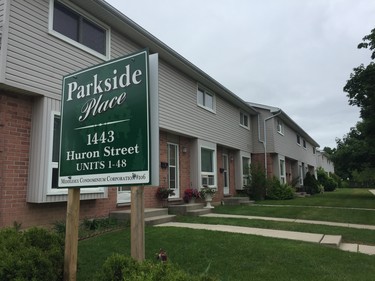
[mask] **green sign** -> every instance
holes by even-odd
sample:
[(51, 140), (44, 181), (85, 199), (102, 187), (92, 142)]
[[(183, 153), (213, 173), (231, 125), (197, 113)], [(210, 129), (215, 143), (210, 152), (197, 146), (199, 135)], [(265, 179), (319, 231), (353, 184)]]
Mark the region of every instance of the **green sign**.
[(59, 166), (59, 187), (87, 187), (98, 186), (150, 184), (150, 170), (149, 77), (148, 51), (144, 50), (135, 54), (117, 59), (68, 75), (63, 78), (63, 87), (61, 117), (60, 151)]

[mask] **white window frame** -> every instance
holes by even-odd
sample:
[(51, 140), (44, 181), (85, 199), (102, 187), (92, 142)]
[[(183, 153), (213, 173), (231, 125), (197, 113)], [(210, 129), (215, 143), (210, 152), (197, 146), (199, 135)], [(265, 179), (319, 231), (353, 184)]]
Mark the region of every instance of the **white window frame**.
[(280, 182), (284, 184), (286, 183), (286, 162), (284, 157), (280, 157), (279, 160), (279, 174)]
[(282, 135), (284, 135), (284, 124), (281, 119), (277, 118), (276, 119), (277, 132)]
[[(251, 168), (250, 170), (251, 164), (251, 159), (250, 157), (242, 156), (241, 159), (241, 167), (242, 181), (242, 185), (243, 187), (249, 184), (249, 177), (251, 177)], [(244, 166), (246, 165), (247, 167)]]
[(171, 197), (178, 197), (179, 195), (180, 194), (176, 194), (177, 191), (179, 193), (180, 188), (179, 173), (179, 145), (175, 143), (172, 143), (168, 142), (167, 145), (167, 149), (168, 169), (168, 188), (171, 188), (170, 183), (170, 169), (172, 166), (170, 163), (170, 147), (174, 147), (176, 155), (175, 154), (176, 159), (175, 160), (176, 164), (173, 166), (175, 169), (175, 188), (172, 189), (176, 192), (175, 193), (175, 195)]
[[(54, 128), (54, 120), (56, 116), (60, 116), (60, 113), (56, 111), (51, 111), (50, 139), (49, 144), (48, 167), (47, 192), (47, 196), (56, 195), (67, 195), (68, 193), (68, 189), (66, 188), (52, 188), (52, 179), (53, 169), (59, 168), (58, 167), (58, 163), (52, 161), (53, 149), (53, 142), (54, 134), (53, 136)], [(80, 194), (104, 193), (105, 192), (104, 187), (98, 187), (94, 188), (81, 188)]]
[[(199, 86), (198, 85), (197, 92), (197, 104), (198, 106), (207, 110), (211, 112), (215, 113), (216, 105), (216, 99), (215, 94), (212, 93), (204, 89), (203, 87)], [(212, 98), (212, 107), (206, 105), (206, 97), (209, 96)], [(199, 97), (200, 93), (202, 93), (202, 102)]]
[[(200, 164), (200, 187), (201, 189), (204, 185), (204, 180), (207, 185), (207, 186), (211, 188), (217, 188), (217, 165), (216, 148), (211, 147), (202, 145), (201, 147), (200, 145), (200, 160), (199, 158)], [(202, 149), (208, 150), (211, 151), (212, 155), (212, 167), (213, 171), (212, 172), (202, 171)], [(214, 180), (211, 183), (210, 180)]]
[(301, 146), (301, 136), (298, 134), (296, 134), (296, 141), (299, 146)]
[[(248, 114), (242, 111), (240, 111), (240, 126), (242, 127), (250, 130), (250, 118)], [(247, 122), (244, 121), (246, 120)]]
[(303, 141), (303, 148), (306, 149), (307, 149), (307, 143), (305, 139), (303, 139), (302, 143)]
[(49, 14), (48, 33), (53, 36), (58, 38), (72, 45), (101, 59), (106, 60), (110, 60), (110, 51), (111, 31), (110, 27), (92, 16), (86, 12), (82, 9), (75, 5), (70, 2), (63, 0), (57, 1), (59, 2), (93, 23), (106, 31), (106, 44), (105, 42), (106, 49), (106, 53), (105, 55), (98, 52), (85, 45), (74, 40), (58, 32), (53, 29), (54, 6), (55, 0), (50, 0), (49, 9)]

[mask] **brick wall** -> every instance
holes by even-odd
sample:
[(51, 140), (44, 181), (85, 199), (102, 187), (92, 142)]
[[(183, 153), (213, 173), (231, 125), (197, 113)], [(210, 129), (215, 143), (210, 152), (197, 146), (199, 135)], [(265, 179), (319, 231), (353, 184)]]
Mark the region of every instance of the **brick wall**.
[[(31, 122), (33, 99), (31, 96), (19, 95), (11, 93), (0, 92), (0, 227), (11, 226), (14, 222), (21, 223), (23, 227), (51, 224), (57, 221), (65, 220), (66, 216), (66, 202), (37, 204), (26, 202), (30, 142)], [(101, 217), (108, 216), (109, 212), (116, 209), (117, 192), (116, 188), (112, 187), (108, 189), (108, 199), (80, 201), (80, 218), (95, 217)]]
[[(256, 154), (252, 154), (251, 159), (252, 157), (252, 164), (258, 164), (262, 166), (260, 167), (264, 167), (264, 154), (260, 153)], [(274, 175), (273, 170), (273, 159), (271, 154), (267, 154), (267, 175), (268, 177), (272, 177)]]
[(26, 202), (26, 198), (28, 174), (29, 151), (30, 141), (31, 116), (32, 112), (32, 98), (14, 95), (10, 95), (0, 91), (0, 195), (0, 225), (11, 225), (16, 219), (20, 222), (24, 221)]

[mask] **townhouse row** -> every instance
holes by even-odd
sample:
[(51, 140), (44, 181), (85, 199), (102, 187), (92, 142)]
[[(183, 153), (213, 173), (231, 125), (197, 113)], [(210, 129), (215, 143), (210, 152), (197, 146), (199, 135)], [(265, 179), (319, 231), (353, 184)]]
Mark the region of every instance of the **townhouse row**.
[[(201, 188), (204, 184), (217, 189), (215, 200), (219, 201), (226, 196), (232, 196), (246, 184), (251, 163), (258, 163), (264, 167), (268, 175), (278, 177), (280, 181), (290, 183), (296, 179), (303, 185), (303, 175), (308, 171), (314, 173), (324, 157), (318, 150), (319, 144), (311, 137), (281, 109), (247, 102), (243, 100), (104, 1), (100, 0), (83, 1), (75, 0), (36, 0), (32, 1), (12, 0), (0, 0), (0, 191), (0, 227), (8, 226), (16, 222), (25, 226), (49, 224), (64, 219), (66, 214), (67, 189), (57, 187), (60, 131), (60, 113), (63, 76), (91, 66), (147, 48), (151, 54), (157, 54), (157, 74), (159, 119), (159, 185), (175, 189), (175, 199), (181, 198), (186, 188)], [(81, 188), (81, 218), (107, 216), (111, 211), (126, 209), (130, 206), (130, 186)], [(157, 186), (147, 186), (145, 190), (145, 207), (161, 207), (155, 195)], [(331, 163), (325, 163), (325, 169), (333, 169)]]

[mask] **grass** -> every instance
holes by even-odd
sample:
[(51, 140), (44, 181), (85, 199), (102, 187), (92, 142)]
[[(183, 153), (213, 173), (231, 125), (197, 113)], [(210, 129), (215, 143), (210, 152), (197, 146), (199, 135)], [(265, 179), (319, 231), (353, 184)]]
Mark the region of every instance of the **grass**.
[[(201, 230), (184, 229), (163, 227), (146, 227), (145, 236), (146, 242), (146, 258), (153, 260), (160, 247), (167, 250), (169, 261), (192, 274), (202, 274), (209, 266), (209, 273), (220, 277), (220, 280), (312, 280), (372, 280), (375, 273), (375, 257), (361, 254), (356, 254), (345, 252), (332, 248), (320, 246), (315, 244), (238, 234), (225, 233)], [(130, 254), (130, 230), (125, 230), (106, 234), (79, 242), (79, 267), (77, 280), (92, 280), (95, 271), (100, 268), (106, 257), (114, 253)]]
[(267, 204), (272, 205), (283, 205), (306, 206), (323, 206), (334, 207), (357, 208), (362, 208), (375, 209), (375, 196), (367, 189), (362, 189), (358, 188), (356, 189), (344, 188), (342, 189), (338, 189), (333, 192), (326, 192), (322, 194), (317, 194), (310, 197), (298, 198), (291, 200), (270, 200), (258, 201), (257, 204), (263, 205)]
[[(375, 256), (346, 252), (333, 248), (325, 247), (317, 244), (261, 237), (249, 235), (179, 228), (157, 227), (146, 227), (145, 235), (146, 259), (153, 259), (161, 247), (167, 251), (169, 261), (192, 274), (200, 274), (209, 268), (209, 273), (217, 276), (222, 280), (341, 280), (372, 280), (375, 273)], [(249, 215), (282, 217), (304, 219), (321, 220), (367, 224), (375, 224), (375, 196), (362, 189), (346, 189), (311, 197), (279, 202), (263, 201), (255, 206), (222, 206), (215, 208), (215, 212)], [(79, 242), (78, 272), (77, 280), (92, 280), (94, 274), (101, 266), (107, 257), (115, 253), (130, 255), (130, 229), (122, 230), (108, 233)], [(375, 231), (349, 228), (256, 220), (195, 217), (178, 217), (179, 221), (195, 223), (223, 224), (338, 235), (343, 235), (344, 242), (348, 242), (375, 245)], [(346, 207), (374, 209), (374, 210), (350, 210), (339, 208), (317, 208), (312, 206)]]

